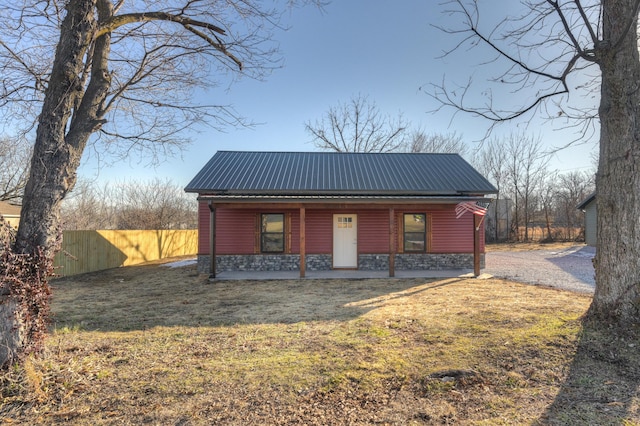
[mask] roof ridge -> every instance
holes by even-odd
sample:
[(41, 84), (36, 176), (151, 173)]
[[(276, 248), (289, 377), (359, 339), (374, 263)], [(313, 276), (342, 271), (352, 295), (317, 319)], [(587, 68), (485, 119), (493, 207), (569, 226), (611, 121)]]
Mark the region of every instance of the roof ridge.
[(259, 154), (324, 154), (341, 155), (345, 154), (368, 155), (451, 155), (460, 156), (459, 153), (428, 152), (351, 152), (329, 151), (272, 151), (264, 150), (266, 151), (254, 150), (218, 150), (217, 153), (236, 153)]

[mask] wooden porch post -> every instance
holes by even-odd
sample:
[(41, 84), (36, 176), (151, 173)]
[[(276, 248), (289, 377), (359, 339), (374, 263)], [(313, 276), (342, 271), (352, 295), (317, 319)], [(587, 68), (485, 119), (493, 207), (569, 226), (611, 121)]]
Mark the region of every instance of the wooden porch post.
[(396, 231), (396, 227), (395, 212), (394, 208), (389, 208), (389, 218), (390, 222), (389, 229), (389, 277), (395, 277), (395, 263), (396, 243), (396, 239), (395, 235)]
[(474, 247), (473, 245), (474, 251), (474, 274), (476, 277), (480, 275), (480, 232), (481, 216), (474, 214), (472, 214), (473, 218), (473, 241)]
[(209, 240), (210, 262), (210, 279), (215, 279), (216, 275), (216, 215), (215, 208), (212, 202), (209, 202), (210, 216), (210, 231)]
[(305, 260), (306, 254), (306, 212), (304, 207), (300, 207), (300, 249), (299, 247), (300, 254), (300, 278), (304, 278), (306, 271), (306, 258)]

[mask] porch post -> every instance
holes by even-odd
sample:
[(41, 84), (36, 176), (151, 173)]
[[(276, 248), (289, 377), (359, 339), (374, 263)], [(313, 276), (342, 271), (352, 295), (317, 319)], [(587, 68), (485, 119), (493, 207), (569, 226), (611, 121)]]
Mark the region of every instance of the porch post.
[(480, 232), (481, 216), (474, 214), (472, 214), (473, 218), (473, 231), (474, 265), (474, 274), (476, 277), (480, 275)]
[(396, 236), (395, 238), (396, 228), (395, 212), (394, 208), (389, 208), (389, 219), (390, 223), (389, 228), (389, 277), (395, 277), (395, 265), (396, 243)]
[(215, 279), (216, 275), (216, 210), (211, 201), (209, 202), (210, 216), (209, 244), (210, 260), (210, 279)]
[(306, 271), (306, 214), (305, 207), (300, 207), (300, 242), (299, 246), (300, 258), (300, 278), (304, 278)]

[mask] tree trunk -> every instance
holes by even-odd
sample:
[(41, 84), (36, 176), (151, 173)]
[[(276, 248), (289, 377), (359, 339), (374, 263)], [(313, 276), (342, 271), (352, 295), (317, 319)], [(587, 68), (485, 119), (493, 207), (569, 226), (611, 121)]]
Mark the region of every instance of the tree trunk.
[[(76, 183), (76, 172), (88, 139), (102, 124), (103, 106), (110, 84), (107, 62), (110, 48), (110, 33), (94, 38), (97, 25), (95, 11), (102, 17), (110, 16), (112, 12), (110, 0), (70, 0), (67, 4), (67, 12), (60, 29), (60, 37), (37, 128), (29, 178), (25, 188), (20, 222), (13, 250), (17, 254), (31, 255), (34, 264), (29, 266), (33, 273), (25, 278), (28, 285), (47, 287), (47, 276), (36, 276), (43, 266), (35, 263), (43, 257), (51, 261), (57, 250), (60, 225), (60, 203)], [(15, 320), (20, 329), (32, 330), (32, 324), (44, 324), (48, 318), (48, 299), (42, 298), (37, 303), (31, 300), (24, 300), (20, 303), (31, 304), (33, 315), (20, 315), (21, 307), (16, 304), (6, 304), (4, 316)], [(0, 365), (18, 356), (28, 347), (40, 347), (38, 343), (29, 339), (42, 339), (44, 335), (34, 336), (26, 335), (17, 337), (8, 332), (12, 329), (0, 324), (0, 341), (12, 343), (13, 347), (0, 354)], [(18, 292), (12, 287), (10, 293)]]
[(638, 12), (634, 10), (635, 0), (603, 1), (603, 42), (596, 49), (602, 73), (601, 100), (599, 111), (601, 129), (599, 166), (596, 180), (597, 194), (597, 217), (596, 291), (589, 312), (590, 317), (610, 322), (615, 325), (626, 326), (640, 321), (640, 175), (638, 171), (640, 164), (640, 89), (640, 67), (636, 35)]
[(552, 233), (551, 229), (550, 210), (551, 209), (549, 205), (548, 205), (544, 207), (545, 217), (545, 221), (547, 233), (547, 239), (549, 242), (553, 241)]
[(66, 127), (76, 103), (83, 90), (80, 78), (82, 74), (85, 54), (90, 42), (89, 35), (94, 24), (92, 2), (75, 0), (67, 5), (67, 15), (62, 24), (61, 35), (57, 48), (53, 67), (37, 129), (29, 179), (25, 189), (21, 220), (16, 240), (16, 251), (23, 253), (31, 253), (38, 246), (51, 250), (52, 240), (57, 234), (59, 225), (59, 204), (75, 182), (76, 177), (75, 172), (79, 164), (81, 153), (68, 144), (65, 139)]
[(24, 342), (25, 333), (24, 332), (24, 322), (22, 316), (18, 314), (19, 310), (18, 302), (14, 296), (0, 292), (0, 367), (5, 367), (17, 359)]
[[(53, 243), (57, 237), (60, 224), (60, 203), (75, 184), (77, 171), (87, 140), (103, 123), (98, 116), (109, 86), (109, 76), (106, 65), (111, 36), (107, 34), (93, 40), (97, 24), (94, 14), (97, 6), (101, 14), (111, 14), (108, 0), (71, 0), (67, 5), (67, 14), (62, 24), (51, 75), (45, 96), (37, 130), (29, 179), (25, 188), (24, 201), (15, 247), (18, 253), (32, 253), (36, 247), (42, 247), (49, 256), (53, 256), (55, 251)], [(85, 61), (91, 61), (91, 80), (84, 90), (87, 71)]]

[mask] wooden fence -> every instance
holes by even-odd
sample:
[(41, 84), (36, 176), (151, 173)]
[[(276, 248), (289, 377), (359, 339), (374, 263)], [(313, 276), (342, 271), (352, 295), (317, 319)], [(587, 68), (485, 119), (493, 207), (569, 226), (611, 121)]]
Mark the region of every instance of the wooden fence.
[(57, 254), (55, 259), (56, 273), (62, 276), (66, 276), (124, 266), (133, 265), (165, 258), (192, 255), (197, 254), (197, 230), (98, 230), (96, 231), (64, 231), (63, 236), (62, 251)]

